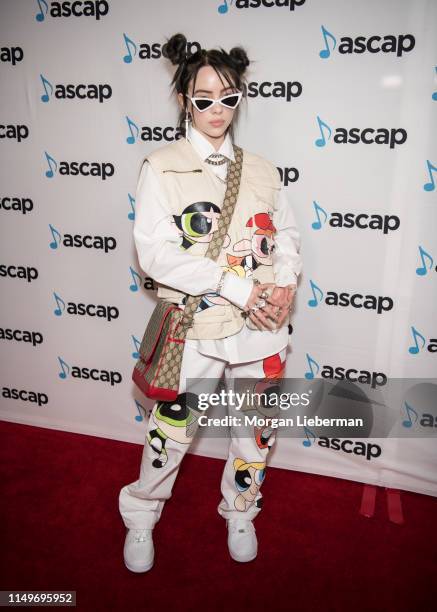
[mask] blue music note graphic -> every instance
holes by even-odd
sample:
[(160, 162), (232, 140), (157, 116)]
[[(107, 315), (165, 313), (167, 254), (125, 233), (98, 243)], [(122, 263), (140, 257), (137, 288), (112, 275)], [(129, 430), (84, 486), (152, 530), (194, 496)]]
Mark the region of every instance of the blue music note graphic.
[(321, 27), (323, 35), (326, 48), (324, 49), (319, 52), (319, 56), (324, 59), (330, 57), (330, 51), (328, 41), (328, 37), (333, 41), (333, 45), (332, 50), (334, 50), (336, 46), (336, 39), (329, 31), (325, 29), (323, 25)]
[[(319, 366), (317, 362), (307, 353), (306, 355), (307, 359), (310, 369), (310, 371), (305, 373), (304, 377), (308, 380), (312, 380), (319, 371)], [(314, 374), (314, 372), (312, 366), (313, 363), (316, 366), (317, 370)]]
[(330, 127), (317, 116), (318, 125), (321, 133), (321, 138), (317, 139), (315, 142), (316, 146), (321, 147), (326, 145), (326, 142), (323, 131), (323, 127), (327, 128), (327, 129), (329, 133), (328, 137), (328, 141), (331, 137), (332, 131)]
[(128, 219), (132, 221), (136, 220), (135, 219), (135, 208), (134, 206), (135, 200), (128, 192), (128, 196), (132, 211), (128, 213)]
[[(129, 287), (131, 291), (136, 292), (141, 285), (141, 278), (139, 274), (135, 271), (133, 269), (130, 265), (129, 267), (130, 271), (134, 282)], [(139, 279), (139, 283), (137, 284), (135, 277), (137, 277)]]
[(322, 225), (320, 218), (319, 211), (322, 212), (325, 218), (324, 223), (326, 222), (328, 216), (326, 212), (323, 208), (318, 205), (316, 201), (313, 201), (314, 206), (317, 218), (317, 221), (316, 221), (312, 223), (312, 227), (315, 231), (316, 230), (320, 229)]
[[(62, 379), (66, 379), (67, 375), (69, 372), (70, 368), (67, 363), (58, 356), (58, 359), (60, 362), (62, 370), (63, 371), (59, 373), (59, 377)], [(68, 371), (65, 371), (64, 366), (66, 366), (66, 370)]]
[[(37, 0), (40, 12), (36, 15), (36, 20), (40, 22), (44, 21), (45, 15), (48, 11), (48, 6), (46, 1), (44, 0)], [(43, 13), (42, 6), (43, 4), (45, 8), (45, 13)]]
[(132, 338), (136, 349), (136, 351), (132, 353), (132, 357), (137, 360), (138, 358), (139, 360), (139, 349), (141, 342), (136, 339), (132, 334)]
[(425, 261), (425, 256), (430, 261), (429, 268), (430, 269), (432, 268), (433, 264), (433, 260), (432, 256), (428, 253), (419, 245), (419, 251), (421, 259), (422, 265), (421, 267), (416, 268), (416, 274), (422, 276), (426, 275), (427, 273), (427, 267)]
[[(49, 223), (49, 227), (51, 231), (53, 239), (55, 239), (49, 245), (51, 249), (57, 249), (58, 245), (61, 241), (61, 234), (50, 224)], [(58, 242), (57, 240), (58, 237)]]
[(420, 338), (422, 342), (422, 349), (425, 345), (425, 339), (423, 335), (418, 332), (412, 325), (411, 329), (413, 333), (413, 337), (415, 342), (415, 346), (412, 346), (408, 349), (410, 354), (415, 354), (419, 353), (419, 349), (418, 345), (417, 338)]
[(124, 33), (123, 32), (124, 41), (126, 45), (127, 51), (128, 52), (123, 58), (124, 62), (127, 63), (131, 63), (133, 58), (132, 54), (130, 50), (130, 46), (132, 46), (134, 50), (134, 55), (136, 55), (137, 51), (137, 46), (134, 41), (133, 41)]
[[(53, 87), (49, 81), (41, 74), (40, 73), (40, 77), (42, 81), (43, 87), (46, 93), (41, 96), (41, 101), (45, 102), (45, 103), (49, 101), (50, 96), (53, 92)], [(50, 94), (48, 92), (48, 87), (50, 90)]]
[[(51, 178), (54, 176), (54, 172), (57, 168), (57, 163), (46, 151), (45, 153), (46, 159), (48, 163), (49, 169), (49, 170), (45, 172), (46, 177)], [(54, 167), (53, 171), (52, 163), (53, 163)]]
[(312, 443), (310, 439), (310, 435), (312, 437), (313, 441), (316, 439), (316, 435), (306, 426), (304, 426), (304, 428), (305, 434), (307, 439), (302, 442), (303, 446), (308, 447), (309, 447), (313, 444)]
[[(224, 0), (223, 3), (218, 6), (218, 10), (217, 8), (219, 14), (225, 14), (227, 13), (229, 9), (227, 0)], [(229, 5), (229, 6), (233, 4), (233, 0), (230, 0)]]
[(316, 294), (315, 292), (318, 291), (320, 295), (320, 301), (321, 301), (323, 297), (323, 293), (321, 289), (310, 279), (310, 284), (312, 291), (314, 297), (308, 301), (308, 305), (311, 307), (316, 307), (319, 303), (317, 299)]
[[(65, 311), (65, 304), (64, 300), (54, 292), (53, 294), (55, 298), (56, 304), (57, 302), (57, 307), (54, 311), (54, 314), (57, 316), (61, 316), (63, 311), (64, 309)], [(62, 305), (62, 310), (61, 308)]]
[[(138, 415), (135, 415), (135, 419), (137, 422), (141, 422), (143, 421), (145, 416), (146, 416), (146, 411), (137, 400), (135, 400), (136, 406), (138, 413)], [(144, 412), (144, 418), (143, 416), (142, 412), (143, 414)]]
[(427, 167), (430, 178), (430, 182), (423, 185), (423, 189), (426, 191), (433, 191), (435, 188), (435, 183), (434, 178), (432, 174), (433, 171), (437, 171), (437, 167), (435, 167), (428, 159), (427, 162)]
[(408, 420), (404, 420), (402, 423), (403, 426), (407, 428), (411, 428), (413, 424), (411, 417), (411, 414), (413, 414), (415, 418), (414, 422), (417, 422), (418, 418), (418, 414), (405, 400), (405, 404)]
[[(126, 116), (127, 121), (131, 136), (127, 137), (126, 142), (129, 144), (134, 144), (139, 133), (139, 129), (137, 125)], [(132, 129), (132, 127), (135, 129), (136, 133), (136, 137), (134, 137)]]
[[(436, 101), (437, 101), (437, 91), (435, 92), (433, 92), (432, 97), (433, 100)], [(435, 70), (437, 74), (437, 66), (435, 66)]]

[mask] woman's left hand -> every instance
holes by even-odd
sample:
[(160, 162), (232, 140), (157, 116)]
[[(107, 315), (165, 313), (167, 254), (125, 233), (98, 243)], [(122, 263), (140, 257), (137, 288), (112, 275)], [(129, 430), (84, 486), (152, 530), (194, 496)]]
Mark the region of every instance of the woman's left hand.
[(285, 287), (279, 287), (272, 284), (267, 284), (262, 286), (263, 288), (269, 286), (273, 287), (271, 295), (266, 299), (266, 303), (264, 307), (259, 308), (254, 312), (248, 309), (249, 317), (260, 330), (271, 329), (279, 329), (283, 324), (285, 320), (289, 315), (290, 310), (294, 297), (297, 288), (296, 284), (291, 284)]

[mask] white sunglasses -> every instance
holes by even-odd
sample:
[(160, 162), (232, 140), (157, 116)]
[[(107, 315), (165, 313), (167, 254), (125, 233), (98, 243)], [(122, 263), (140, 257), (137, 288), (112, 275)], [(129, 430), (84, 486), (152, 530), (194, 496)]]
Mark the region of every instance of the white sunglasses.
[(187, 95), (187, 98), (190, 99), (195, 108), (200, 112), (203, 112), (210, 108), (217, 102), (226, 108), (235, 109), (241, 101), (242, 95), (242, 91), (238, 91), (232, 94), (228, 94), (218, 99), (214, 99), (205, 97), (191, 97)]

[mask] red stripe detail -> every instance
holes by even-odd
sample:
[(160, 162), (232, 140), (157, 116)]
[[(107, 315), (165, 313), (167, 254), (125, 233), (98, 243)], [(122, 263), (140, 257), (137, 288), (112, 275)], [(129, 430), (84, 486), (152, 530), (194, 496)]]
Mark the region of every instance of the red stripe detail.
[(377, 488), (373, 485), (365, 484), (363, 488), (362, 500), (361, 501), (360, 514), (361, 514), (369, 518), (374, 515), (376, 494)]
[(396, 524), (404, 524), (404, 519), (403, 515), (401, 499), (399, 490), (388, 488), (386, 486), (387, 502), (387, 507), (389, 518), (389, 520)]

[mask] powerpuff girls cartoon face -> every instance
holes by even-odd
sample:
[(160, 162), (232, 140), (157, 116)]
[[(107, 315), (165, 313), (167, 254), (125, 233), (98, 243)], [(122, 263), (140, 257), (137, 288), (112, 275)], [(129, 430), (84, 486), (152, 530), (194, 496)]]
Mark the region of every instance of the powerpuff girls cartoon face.
[(259, 490), (265, 476), (265, 472), (266, 464), (262, 462), (246, 462), (240, 458), (234, 459), (235, 479), (235, 485), (239, 493), (234, 501), (235, 508), (240, 511), (245, 511), (255, 502), (261, 498)]
[(158, 401), (153, 410), (150, 417), (156, 425), (156, 428), (151, 428), (147, 436), (147, 440), (151, 448), (157, 455), (151, 464), (157, 468), (161, 468), (166, 465), (168, 458), (168, 454), (166, 444), (168, 439), (180, 444), (188, 444), (191, 442), (197, 427), (197, 420), (201, 412), (198, 408), (198, 397), (195, 393), (186, 392), (178, 395), (174, 401)]
[(220, 208), (215, 204), (211, 202), (196, 202), (184, 208), (181, 215), (173, 215), (174, 220), (177, 227), (182, 236), (182, 241), (181, 248), (186, 250), (196, 243), (209, 243), (212, 238), (213, 232), (216, 231), (220, 214)]
[(250, 277), (259, 265), (264, 265), (271, 266), (273, 263), (272, 254), (275, 248), (274, 241), (274, 235), (277, 231), (272, 220), (272, 213), (262, 213), (256, 214), (247, 221), (246, 227), (254, 227), (255, 229), (251, 239), (244, 239), (233, 245), (233, 252), (239, 255), (228, 254), (228, 262), (234, 266), (241, 266), (244, 270), (245, 276)]

